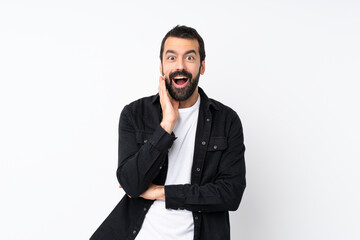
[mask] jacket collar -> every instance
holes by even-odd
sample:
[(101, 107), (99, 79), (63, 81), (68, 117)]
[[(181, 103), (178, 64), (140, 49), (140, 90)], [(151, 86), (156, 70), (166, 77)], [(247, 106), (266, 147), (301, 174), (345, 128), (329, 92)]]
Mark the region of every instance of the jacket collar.
[[(205, 102), (206, 109), (210, 109), (210, 107), (214, 108), (215, 110), (219, 110), (220, 108), (216, 102), (214, 102), (214, 100), (208, 98), (206, 94), (205, 93), (202, 88), (198, 87), (198, 91), (200, 95), (201, 100), (204, 104)], [(158, 102), (159, 102), (159, 95), (157, 92), (157, 94), (152, 96), (152, 103), (154, 104)]]

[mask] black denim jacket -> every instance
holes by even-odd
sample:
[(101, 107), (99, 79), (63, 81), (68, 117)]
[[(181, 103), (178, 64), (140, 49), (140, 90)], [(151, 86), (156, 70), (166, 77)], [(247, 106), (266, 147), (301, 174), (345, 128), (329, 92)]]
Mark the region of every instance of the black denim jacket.
[[(193, 212), (194, 228), (194, 240), (225, 240), (230, 239), (230, 227), (228, 211), (236, 211), (239, 205), (246, 185), (243, 136), (242, 125), (236, 112), (221, 103), (207, 97), (203, 90), (199, 87), (199, 93), (201, 98), (198, 122), (196, 133), (194, 157), (191, 175), (191, 184), (175, 185), (165, 185), (165, 202), (166, 208), (175, 209), (186, 209)], [(117, 177), (125, 192), (133, 198), (129, 198), (125, 193), (123, 198), (92, 236), (90, 240), (129, 240), (134, 239), (141, 228), (144, 218), (154, 200), (146, 200), (138, 196), (146, 190), (150, 183), (164, 185), (167, 172), (168, 151), (177, 137), (169, 134), (159, 125), (162, 119), (162, 113), (158, 94), (153, 96), (140, 99), (124, 107), (120, 117), (119, 130), (119, 155)]]

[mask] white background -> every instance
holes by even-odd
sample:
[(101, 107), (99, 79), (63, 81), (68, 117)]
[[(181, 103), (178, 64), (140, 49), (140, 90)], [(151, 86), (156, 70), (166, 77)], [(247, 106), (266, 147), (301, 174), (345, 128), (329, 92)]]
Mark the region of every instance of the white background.
[(360, 130), (359, 126), (360, 7), (359, 1), (342, 0), (254, 1), (131, 1), (83, 1), (79, 0), (53, 1), (0, 1), (0, 7), (0, 145), (0, 202), (0, 240), (27, 239), (41, 240), (88, 239), (125, 193), (119, 190), (115, 174), (117, 163), (117, 131), (119, 115), (124, 105), (138, 98), (156, 93), (159, 73), (159, 51), (161, 40), (168, 30), (180, 23), (196, 28), (204, 39), (207, 53), (205, 75), (200, 78), (200, 85), (208, 95), (230, 106), (238, 112), (244, 127), (248, 185), (238, 212), (231, 213), (232, 239), (259, 240), (360, 239), (360, 197), (359, 190)]

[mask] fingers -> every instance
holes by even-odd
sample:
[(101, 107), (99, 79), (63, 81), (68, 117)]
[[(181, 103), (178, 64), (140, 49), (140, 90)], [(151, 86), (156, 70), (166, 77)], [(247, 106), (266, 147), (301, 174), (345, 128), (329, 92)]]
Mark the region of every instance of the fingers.
[(169, 95), (167, 91), (165, 81), (165, 77), (161, 76), (159, 78), (159, 89), (160, 103), (163, 109), (163, 110), (167, 108), (165, 107), (170, 105), (168, 104), (171, 104), (171, 99), (170, 101)]
[(159, 79), (159, 89), (160, 101), (162, 105), (165, 104), (172, 104), (173, 100), (174, 101), (168, 92), (166, 85), (166, 81), (165, 76), (160, 76)]
[(165, 94), (167, 94), (166, 86), (165, 81), (166, 81), (164, 76), (160, 76), (159, 79), (159, 89), (158, 87), (160, 98), (164, 98)]
[(166, 87), (166, 81), (164, 76), (160, 76), (159, 81), (159, 91), (160, 103), (162, 110), (163, 116), (162, 120), (160, 124), (162, 128), (170, 134), (174, 128), (175, 124), (179, 117), (178, 109), (179, 105), (179, 102), (174, 100), (170, 95)]
[(139, 197), (141, 197), (145, 199), (152, 200), (160, 199), (161, 200), (165, 200), (165, 197), (164, 186), (156, 185), (151, 183), (148, 188), (148, 189), (143, 192)]
[(163, 76), (159, 76), (159, 93), (162, 88), (163, 83), (164, 84), (163, 82), (165, 81), (165, 77)]

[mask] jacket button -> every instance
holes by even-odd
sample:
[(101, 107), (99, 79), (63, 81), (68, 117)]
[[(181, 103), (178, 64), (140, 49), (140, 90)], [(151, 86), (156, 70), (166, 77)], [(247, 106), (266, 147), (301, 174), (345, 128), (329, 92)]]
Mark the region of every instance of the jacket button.
[(199, 172), (200, 170), (200, 168), (198, 168), (195, 170)]
[(147, 143), (147, 140), (146, 139), (142, 142)]
[(217, 149), (217, 145), (213, 145), (215, 146), (212, 148)]
[(195, 220), (198, 220), (198, 218), (199, 217), (195, 216)]
[(207, 118), (206, 121), (209, 122), (210, 122), (210, 118)]
[(144, 208), (144, 211), (148, 210), (146, 209), (148, 208)]
[(134, 229), (133, 234), (136, 234), (136, 230), (135, 231)]
[(162, 167), (162, 166), (160, 166), (159, 168), (161, 171)]
[(202, 145), (206, 145), (206, 142), (204, 141), (202, 141)]

